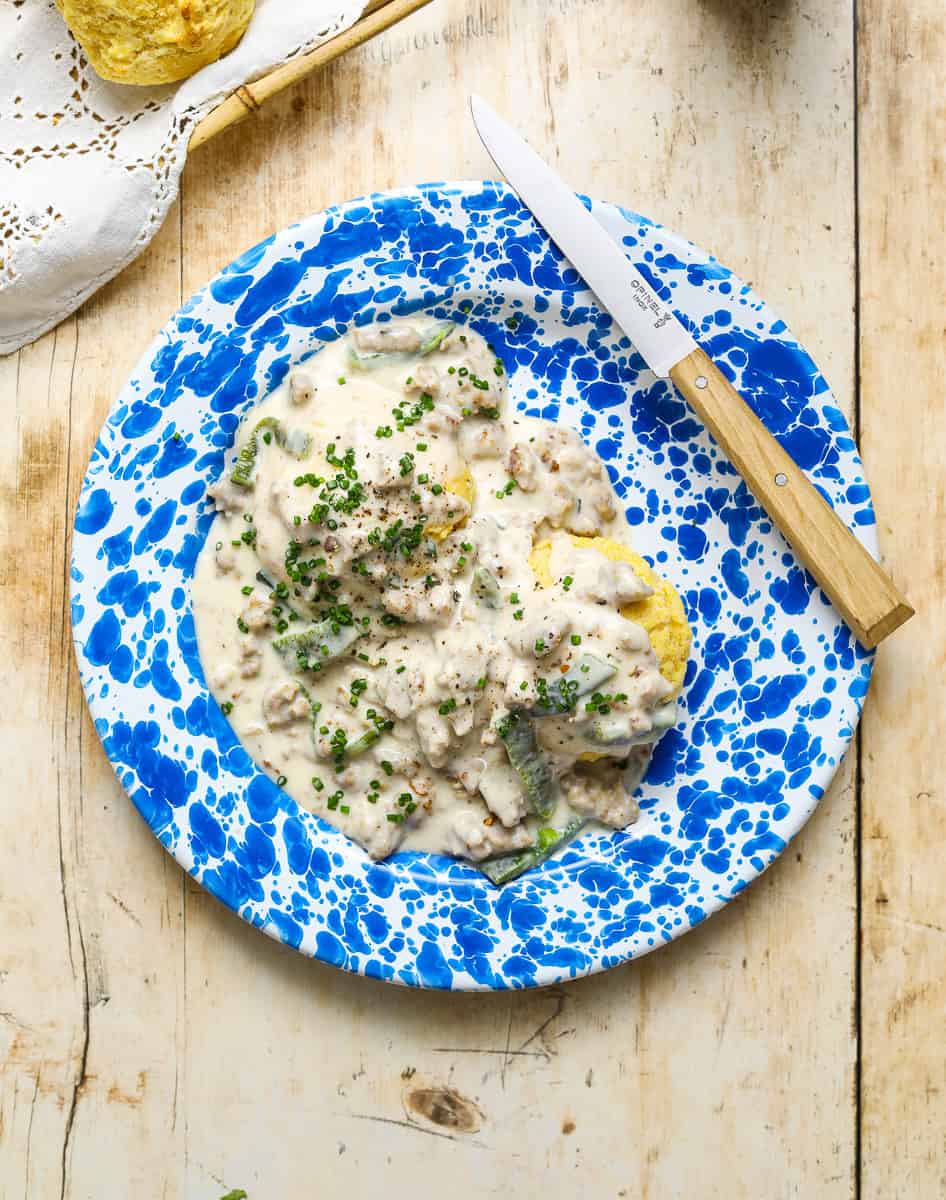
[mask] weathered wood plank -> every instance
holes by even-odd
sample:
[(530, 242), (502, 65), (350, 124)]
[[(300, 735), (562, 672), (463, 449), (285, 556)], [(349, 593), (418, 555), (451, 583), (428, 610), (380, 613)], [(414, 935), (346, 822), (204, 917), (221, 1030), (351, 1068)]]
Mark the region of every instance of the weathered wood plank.
[(0, 1122), (3, 1144), (1, 1181), (17, 1194), (58, 1195), (63, 1154), (83, 1065), (85, 988), (73, 871), (69, 736), (75, 729), (64, 702), (72, 653), (65, 636), (66, 582), (64, 567), (69, 443), (68, 406), (63, 404), (76, 351), (76, 322), (72, 318), (57, 331), (2, 363), (5, 396), (9, 401), (0, 488), (4, 546), (0, 600), (0, 685), (9, 702), (0, 731), (6, 801), (0, 811), (0, 838), (10, 854), (0, 878), (0, 900), (4, 929), (0, 955)]
[[(590, 1195), (851, 1196), (854, 1184), (854, 919), (853, 798), (850, 766), (796, 845), (758, 887), (707, 927), (636, 966), (559, 990), (530, 995), (459, 997), (411, 994), (344, 977), (265, 942), (202, 894), (188, 890), (188, 1184), (194, 1193), (224, 1183), (264, 1195), (304, 1196), (313, 1176), (326, 1197), (387, 1191), (427, 1200), (450, 1187), (462, 1195), (542, 1191), (552, 1197), (575, 1195), (577, 1171)], [(466, 94), (474, 88), (509, 113), (579, 188), (626, 201), (681, 228), (757, 280), (822, 362), (843, 406), (851, 410), (853, 267), (851, 12), (849, 5), (701, 7), (682, 2), (635, 11), (632, 37), (619, 0), (453, 3), (437, 4), (256, 115), (256, 121), (204, 148), (188, 167), (184, 197), (184, 290), (193, 290), (243, 246), (327, 203), (411, 180), (493, 174), (466, 116)]]
[(864, 724), (862, 847), (863, 968), (862, 979), (862, 1195), (869, 1200), (946, 1195), (946, 969), (946, 878), (939, 864), (946, 833), (943, 756), (946, 722), (941, 702), (946, 588), (943, 547), (946, 536), (946, 436), (941, 400), (946, 363), (943, 311), (946, 294), (946, 209), (943, 202), (946, 135), (946, 12), (936, 0), (901, 5), (889, 0), (869, 0), (860, 6), (859, 107), (862, 445), (880, 514), (885, 559), (910, 593), (919, 615), (880, 654)]
[[(183, 880), (179, 871), (151, 835), (119, 787), (91, 723), (74, 666), (70, 663), (69, 711), (76, 726), (70, 758), (73, 774), (69, 796), (74, 832), (72, 871), (75, 879), (77, 916), (84, 950), (87, 1003), (85, 1014), (85, 1073), (77, 1095), (67, 1156), (64, 1199), (95, 1196), (96, 1200), (120, 1200), (133, 1193), (174, 1197), (175, 1168), (183, 1155), (183, 1125), (176, 1110), (181, 1073), (185, 1071), (183, 1005), (184, 965), (183, 924)], [(78, 350), (69, 390), (72, 449), (68, 481), (70, 523), (91, 447), (114, 397), (171, 309), (180, 303), (180, 216), (176, 207), (146, 255), (85, 305), (79, 317)], [(103, 1173), (103, 1146), (108, 1146), (108, 1171)]]
[(58, 329), (0, 364), (0, 381), (15, 435), (2, 439), (4, 485), (0, 502), (5, 538), (0, 599), (2, 693), (10, 699), (1, 733), (4, 768), (3, 844), (12, 852), (0, 878), (4, 929), (0, 959), (0, 1196), (125, 1198), (132, 1193), (154, 1195), (154, 1179), (167, 1179), (171, 1197), (175, 1154), (175, 1076), (184, 1059), (176, 1047), (183, 952), (180, 912), (183, 879), (126, 800), (104, 756), (88, 715), (74, 663), (68, 600), (68, 535), (90, 450), (109, 406), (132, 366), (180, 295), (179, 225), (176, 212), (144, 257)]
[[(182, 260), (175, 214), (151, 250), (57, 332), (0, 365), (0, 391), (19, 424), (0, 444), (0, 526), (10, 549), (0, 565), (0, 681), (20, 700), (1, 732), (7, 790), (0, 828), (13, 854), (0, 877), (0, 1195), (38, 1197), (211, 1196), (242, 1185), (253, 1198), (363, 1195), (524, 1194), (619, 1196), (850, 1197), (854, 1186), (854, 889), (852, 768), (848, 766), (804, 833), (762, 882), (705, 927), (639, 964), (568, 987), (529, 995), (454, 997), (402, 992), (306, 962), (247, 928), (183, 878), (151, 838), (113, 780), (83, 708), (68, 643), (65, 533), (93, 437), (122, 380), (168, 312), (239, 249), (324, 204), (376, 188), (420, 179), (493, 173), (466, 117), (466, 93), (474, 87), (508, 112), (579, 188), (636, 205), (706, 245), (758, 284), (812, 349), (848, 410), (852, 393), (853, 216), (850, 3), (697, 5), (679, 0), (629, 13), (620, 0), (443, 0), (203, 149), (185, 172)], [(897, 1107), (882, 1098), (884, 1058), (865, 1108), (892, 1181)], [(933, 1128), (917, 1118), (909, 1146), (920, 1185), (932, 1179)], [(908, 919), (908, 869), (885, 828), (884, 859)], [(891, 996), (903, 978), (904, 950), (887, 939), (878, 955)], [(909, 1035), (929, 1031), (936, 984), (924, 975), (925, 998), (892, 1012), (925, 1014)], [(891, 478), (877, 499), (893, 515), (900, 489)], [(932, 822), (935, 783), (928, 790), (919, 815)]]
[(306, 54), (290, 60), (258, 79), (241, 86), (202, 118), (194, 128), (189, 141), (189, 152), (194, 150), (224, 130), (245, 119), (270, 98), (357, 46), (374, 37), (431, 0), (367, 0), (360, 18), (350, 27)]

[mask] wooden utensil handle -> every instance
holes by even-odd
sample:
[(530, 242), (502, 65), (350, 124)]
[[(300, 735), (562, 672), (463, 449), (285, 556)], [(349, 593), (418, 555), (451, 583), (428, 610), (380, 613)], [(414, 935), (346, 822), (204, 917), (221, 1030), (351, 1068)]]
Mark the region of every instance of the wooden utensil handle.
[(914, 611), (886, 573), (839, 518), (784, 449), (778, 443), (704, 351), (697, 349), (670, 370), (671, 380), (701, 418), (761, 504), (864, 647), (872, 648), (912, 616)]
[(367, 0), (360, 18), (346, 30), (318, 46), (307, 54), (289, 60), (259, 78), (238, 88), (209, 112), (195, 125), (189, 141), (188, 152), (192, 151), (224, 130), (258, 110), (264, 102), (312, 72), (381, 33), (425, 5), (432, 0)]

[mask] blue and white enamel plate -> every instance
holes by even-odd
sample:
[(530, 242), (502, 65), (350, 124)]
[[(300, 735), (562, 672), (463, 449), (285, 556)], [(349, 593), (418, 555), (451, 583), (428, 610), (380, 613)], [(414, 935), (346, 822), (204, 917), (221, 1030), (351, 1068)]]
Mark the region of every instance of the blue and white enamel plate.
[[(120, 780), (157, 838), (204, 887), (252, 924), (310, 956), (368, 976), (436, 988), (513, 988), (554, 983), (613, 966), (672, 940), (725, 904), (768, 866), (809, 817), (851, 738), (869, 681), (872, 657), (862, 651), (671, 385), (655, 378), (511, 191), (496, 183), (438, 184), (368, 197), (311, 217), (244, 253), (177, 313), (145, 354), (114, 407), (94, 450), (75, 521), (71, 617), (81, 675), (96, 727)], [(196, 647), (190, 592), (194, 564), (213, 519), (205, 488), (219, 476), (240, 419), (295, 363), (358, 322), (419, 309), (468, 323), (491, 341), (510, 372), (511, 402), (522, 410), (574, 426), (607, 463), (636, 545), (681, 590), (695, 635), (680, 724), (661, 741), (641, 793), (641, 818), (627, 832), (587, 833), (560, 857), (498, 892), (468, 864), (426, 854), (402, 853), (379, 865), (333, 828), (302, 809), (252, 762), (209, 693)], [(870, 496), (850, 432), (815, 364), (763, 302), (719, 263), (687, 241), (623, 209), (595, 201), (591, 208), (848, 523), (876, 550)]]

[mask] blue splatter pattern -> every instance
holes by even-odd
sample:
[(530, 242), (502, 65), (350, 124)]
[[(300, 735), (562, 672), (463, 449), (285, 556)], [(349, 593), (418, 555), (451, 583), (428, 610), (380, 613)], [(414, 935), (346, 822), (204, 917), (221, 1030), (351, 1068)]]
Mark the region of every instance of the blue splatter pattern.
[[(860, 649), (680, 396), (654, 376), (510, 190), (495, 183), (465, 183), (377, 194), (314, 216), (245, 252), (174, 316), (142, 359), (111, 413), (95, 447), (75, 520), (71, 610), (81, 676), (98, 732), (119, 778), (157, 838), (204, 887), (254, 925), (307, 954), (349, 970), (400, 983), (440, 988), (510, 988), (553, 983), (621, 963), (675, 938), (721, 906), (768, 866), (811, 814), (851, 737), (869, 681), (872, 658)], [(511, 397), (519, 408), (576, 427), (607, 464), (637, 547), (680, 588), (696, 636), (684, 694), (685, 719), (660, 744), (641, 793), (642, 817), (629, 831), (586, 833), (559, 858), (498, 892), (470, 865), (427, 854), (402, 853), (378, 865), (334, 829), (300, 808), (253, 764), (208, 691), (198, 656), (189, 590), (197, 554), (212, 524), (204, 489), (218, 476), (242, 415), (298, 361), (359, 323), (422, 309), (468, 322), (492, 342), (510, 373)], [(754, 293), (705, 252), (629, 211), (586, 202), (848, 523), (875, 550), (873, 507), (850, 433), (814, 363)]]

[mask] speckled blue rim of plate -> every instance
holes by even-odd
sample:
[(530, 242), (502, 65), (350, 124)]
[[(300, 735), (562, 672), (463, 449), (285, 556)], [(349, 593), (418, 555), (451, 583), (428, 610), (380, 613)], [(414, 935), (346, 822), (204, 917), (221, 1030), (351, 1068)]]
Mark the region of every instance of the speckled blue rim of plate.
[[(376, 194), (318, 214), (247, 251), (183, 306), (145, 353), (101, 431), (80, 498), (73, 547), (72, 619), (81, 677), (101, 740), (119, 778), (157, 838), (202, 885), (245, 920), (310, 956), (367, 976), (440, 989), (508, 988), (550, 984), (613, 966), (676, 938), (732, 898), (769, 865), (811, 814), (853, 733), (873, 663), (802, 570), (728, 463), (668, 383), (657, 381), (510, 190), (496, 183), (467, 182)], [(636, 544), (681, 590), (695, 634), (680, 725), (661, 741), (641, 794), (641, 820), (626, 832), (589, 833), (554, 861), (498, 892), (469, 865), (428, 854), (402, 853), (381, 865), (297, 804), (252, 763), (209, 693), (197, 652), (189, 586), (196, 558), (212, 524), (204, 490), (221, 473), (240, 418), (301, 359), (358, 323), (421, 309), (467, 322), (491, 341), (509, 369), (512, 404), (577, 428), (607, 463)], [(847, 426), (812, 360), (756, 295), (704, 251), (631, 212), (596, 201), (591, 208), (849, 524), (876, 550), (870, 494)]]

